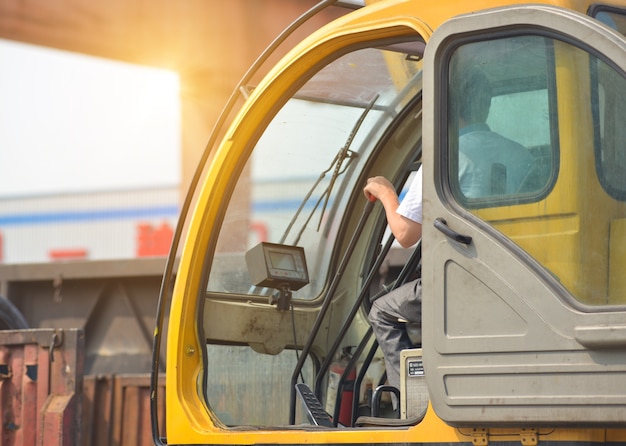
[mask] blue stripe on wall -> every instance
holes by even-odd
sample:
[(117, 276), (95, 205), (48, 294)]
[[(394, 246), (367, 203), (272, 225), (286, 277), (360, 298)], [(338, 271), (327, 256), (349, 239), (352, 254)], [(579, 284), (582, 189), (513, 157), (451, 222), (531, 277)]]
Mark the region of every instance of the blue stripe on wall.
[[(0, 214), (0, 227), (13, 226), (60, 223), (89, 222), (107, 220), (141, 218), (165, 218), (178, 217), (180, 211), (178, 205), (163, 205), (159, 206), (112, 209), (73, 211), (59, 211), (35, 212), (20, 214)], [(252, 207), (252, 212), (259, 213), (268, 213), (280, 211), (295, 211), (301, 204), (301, 200), (282, 200), (268, 200), (253, 202)], [(318, 198), (309, 200), (303, 210), (311, 210)], [(332, 207), (332, 201), (327, 205)]]
[(5, 215), (0, 214), (0, 226), (9, 226), (60, 223), (85, 222), (131, 218), (163, 218), (178, 217), (179, 209), (178, 205), (167, 205), (165, 206), (160, 206), (120, 209), (111, 209), (80, 211), (63, 211)]

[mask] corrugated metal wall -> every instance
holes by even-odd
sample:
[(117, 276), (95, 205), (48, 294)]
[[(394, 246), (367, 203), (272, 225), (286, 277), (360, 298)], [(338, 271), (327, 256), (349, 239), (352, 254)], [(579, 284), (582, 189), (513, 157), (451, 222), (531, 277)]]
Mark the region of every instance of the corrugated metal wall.
[(123, 259), (167, 255), (178, 217), (180, 193), (177, 187), (160, 189), (147, 189), (90, 193), (82, 193), (14, 198), (0, 198), (0, 234), (2, 241), (0, 248), (0, 263), (36, 263), (69, 260), (90, 260)]
[[(211, 131), (222, 109), (239, 80), (264, 49), (289, 24), (318, 0), (231, 0), (227, 2), (196, 0), (185, 2), (157, 0), (146, 3), (121, 0), (94, 2), (90, 0), (17, 2), (13, 0), (0, 0), (0, 38), (174, 71), (180, 76), (181, 150), (181, 183), (173, 192), (178, 198), (159, 201), (159, 210), (149, 200), (136, 202), (132, 208), (137, 212), (151, 212), (143, 222), (127, 213), (120, 219), (120, 206), (111, 205), (101, 208), (92, 206), (99, 198), (98, 194), (93, 195), (94, 202), (86, 208), (84, 202), (93, 196), (74, 197), (67, 203), (67, 197), (42, 197), (44, 202), (27, 199), (14, 210), (15, 202), (0, 200), (0, 263), (39, 262), (79, 257), (90, 259), (131, 258), (150, 251), (136, 247), (134, 231), (144, 235), (156, 232), (165, 224), (173, 228), (177, 215), (177, 205), (186, 190)], [(288, 42), (295, 42), (341, 13), (332, 8), (315, 19)], [(103, 121), (102, 132), (108, 134), (113, 130)], [(110, 196), (124, 202), (126, 192)], [(150, 160), (146, 160), (146, 170), (151, 169)], [(55, 148), (49, 147), (53, 160)], [(276, 55), (284, 54), (289, 45)], [(37, 178), (29, 178), (25, 180), (37, 182)], [(92, 150), (88, 144), (84, 150)]]

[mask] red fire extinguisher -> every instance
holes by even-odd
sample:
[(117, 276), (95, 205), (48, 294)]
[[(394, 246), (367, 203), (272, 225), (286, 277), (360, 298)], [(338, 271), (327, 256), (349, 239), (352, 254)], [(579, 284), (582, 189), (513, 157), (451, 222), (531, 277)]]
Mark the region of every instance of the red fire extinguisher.
[(335, 406), (337, 399), (337, 393), (340, 391), (338, 419), (338, 423), (345, 426), (350, 426), (352, 421), (352, 406), (354, 391), (354, 382), (356, 378), (356, 369), (354, 366), (344, 378), (341, 384), (341, 389), (339, 389), (341, 378), (345, 372), (350, 360), (350, 355), (347, 349), (344, 350), (340, 357), (330, 365), (326, 403), (326, 411), (333, 417), (335, 413)]

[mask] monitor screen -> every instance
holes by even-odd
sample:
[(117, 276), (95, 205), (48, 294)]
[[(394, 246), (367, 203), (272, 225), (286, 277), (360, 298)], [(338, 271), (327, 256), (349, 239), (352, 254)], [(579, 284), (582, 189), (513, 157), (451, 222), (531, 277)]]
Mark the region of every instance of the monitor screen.
[(272, 268), (280, 269), (285, 270), (291, 271), (295, 271), (296, 267), (294, 257), (289, 253), (281, 252), (270, 250), (268, 252)]

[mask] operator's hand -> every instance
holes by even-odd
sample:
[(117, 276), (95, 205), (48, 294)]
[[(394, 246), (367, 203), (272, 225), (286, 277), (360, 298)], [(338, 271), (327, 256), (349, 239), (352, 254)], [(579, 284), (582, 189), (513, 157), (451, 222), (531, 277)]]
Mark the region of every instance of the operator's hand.
[(412, 246), (420, 239), (422, 225), (398, 213), (399, 199), (394, 187), (387, 179), (381, 176), (376, 176), (368, 180), (364, 189), (364, 193), (367, 199), (371, 201), (379, 200), (384, 208), (388, 224), (397, 241), (405, 248)]
[(395, 198), (396, 194), (394, 187), (389, 180), (382, 176), (377, 176), (368, 179), (366, 185), (363, 190), (366, 197), (369, 201), (373, 202), (377, 200), (382, 200), (382, 198), (391, 193)]

